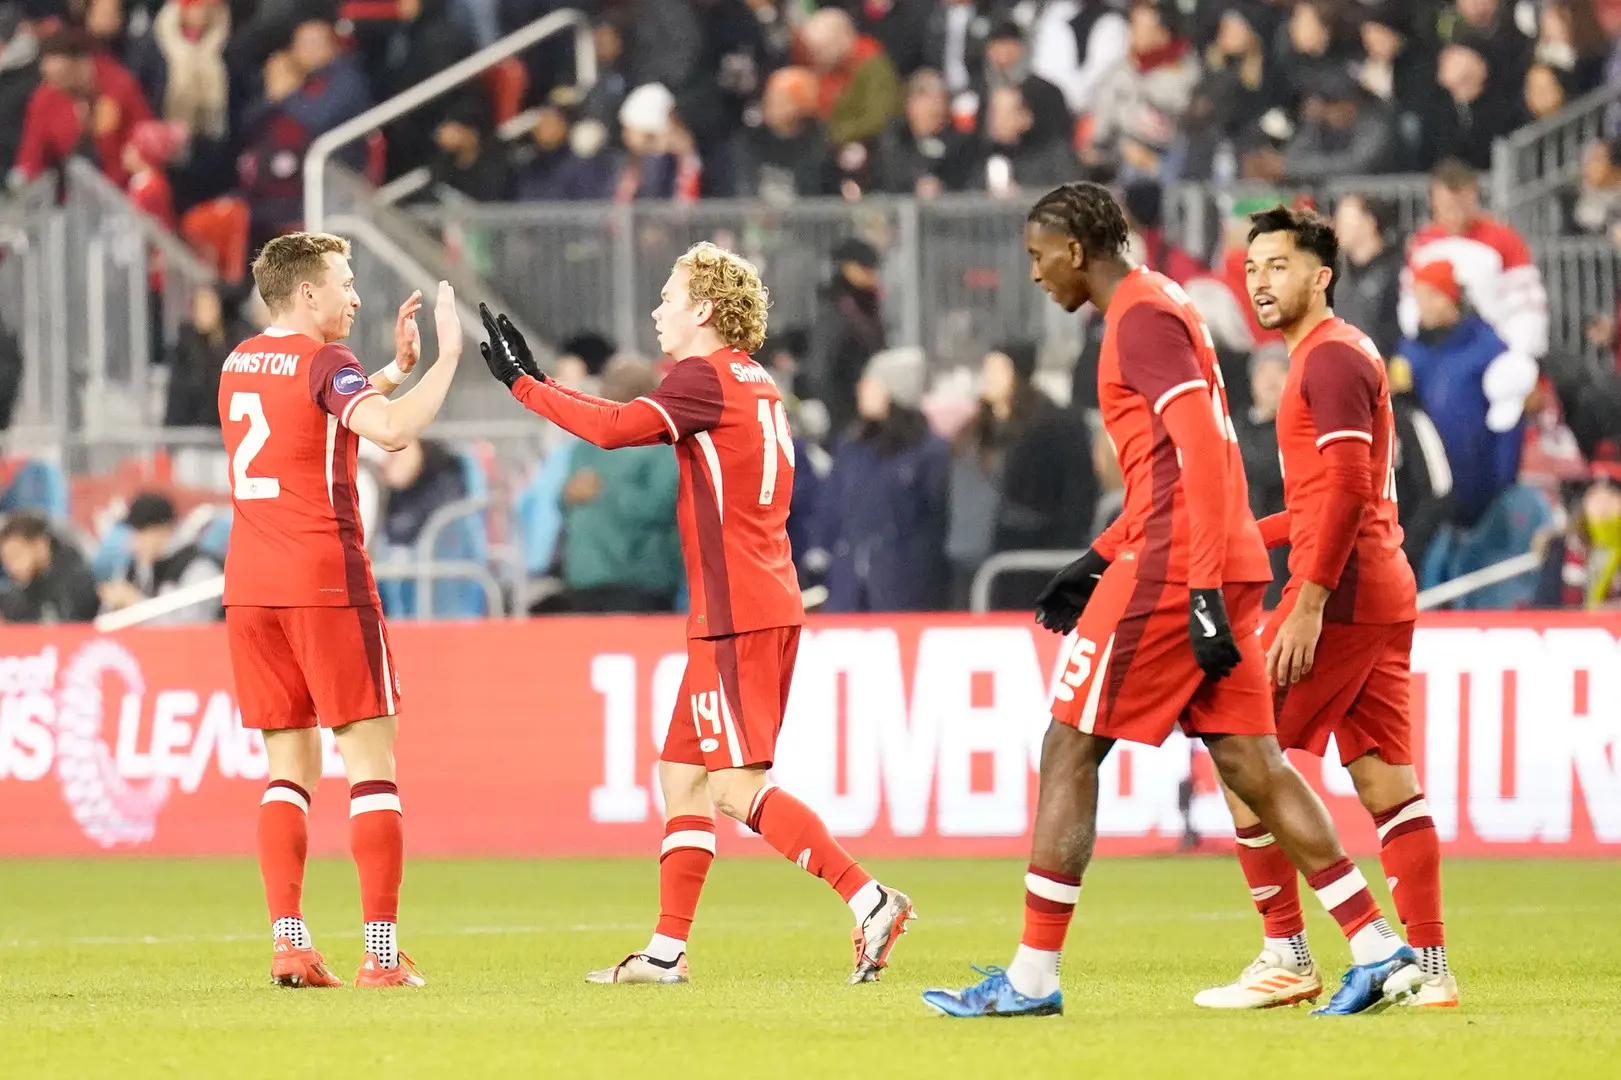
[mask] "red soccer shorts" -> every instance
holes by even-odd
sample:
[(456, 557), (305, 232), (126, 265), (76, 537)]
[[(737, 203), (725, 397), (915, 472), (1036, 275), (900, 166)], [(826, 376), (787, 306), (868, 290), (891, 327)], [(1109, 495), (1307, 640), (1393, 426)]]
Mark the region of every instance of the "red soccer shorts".
[(703, 766), (710, 771), (749, 766), (771, 766), (786, 708), (800, 637), (800, 626), (786, 626), (709, 639), (689, 639), (688, 662), (661, 757), (668, 762)]
[(322, 726), (332, 728), (365, 719), (396, 714), (399, 703), (399, 686), (386, 626), (377, 607), (267, 607), (231, 606), (226, 608), (226, 626), (234, 680), (244, 728), (274, 730)]
[(1210, 680), (1196, 663), (1189, 639), (1189, 590), (1185, 583), (1138, 581), (1134, 562), (1116, 562), (1106, 571), (1078, 623), (1075, 640), (1051, 705), (1054, 719), (1091, 735), (1159, 746), (1179, 724), (1188, 735), (1273, 735), (1272, 707), (1258, 635), (1265, 584), (1233, 583), (1223, 589), (1230, 623), (1243, 660), (1225, 679)]
[[(1342, 763), (1347, 764), (1376, 749), (1387, 764), (1412, 765), (1410, 702), (1410, 663), (1414, 622), (1391, 624), (1359, 624), (1325, 623), (1318, 641), (1312, 671), (1294, 686), (1276, 689), (1275, 707), (1280, 745), (1287, 749), (1302, 749), (1320, 758), (1325, 754), (1329, 735), (1333, 733)], [(1269, 622), (1263, 641), (1268, 649), (1290, 607), (1287, 600)]]

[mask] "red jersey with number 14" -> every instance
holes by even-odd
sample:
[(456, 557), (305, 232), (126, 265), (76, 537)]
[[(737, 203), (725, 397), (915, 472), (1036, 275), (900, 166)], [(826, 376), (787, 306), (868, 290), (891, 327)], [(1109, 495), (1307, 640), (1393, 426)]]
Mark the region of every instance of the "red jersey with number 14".
[(1290, 368), (1279, 404), (1276, 425), (1290, 527), (1290, 590), (1310, 575), (1318, 557), (1318, 527), (1334, 480), (1321, 450), (1337, 441), (1356, 440), (1370, 446), (1373, 491), (1368, 492), (1354, 544), (1339, 581), (1325, 607), (1324, 621), (1346, 623), (1399, 623), (1417, 618), (1415, 577), (1402, 549), (1404, 534), (1398, 522), (1394, 469), (1395, 435), (1386, 369), (1378, 350), (1364, 333), (1336, 316), (1319, 324), (1291, 351)]
[(786, 530), (794, 473), (794, 449), (780, 392), (770, 374), (740, 349), (726, 348), (709, 356), (681, 359), (652, 393), (622, 405), (525, 377), (514, 383), (513, 394), (530, 409), (594, 444), (608, 448), (664, 442), (674, 444), (680, 469), (677, 514), (690, 595), (689, 638), (710, 638), (804, 623), (804, 610)]
[(1099, 553), (1116, 560), (1135, 558), (1139, 579), (1182, 583), (1189, 581), (1190, 525), (1179, 453), (1161, 418), (1166, 406), (1185, 394), (1198, 394), (1209, 403), (1222, 434), (1225, 461), (1227, 551), (1220, 565), (1225, 582), (1266, 582), (1273, 578), (1265, 548), (1249, 506), (1245, 476), (1210, 332), (1183, 290), (1166, 276), (1138, 267), (1123, 280), (1109, 306), (1099, 362), (1099, 405), (1107, 434), (1115, 448), (1125, 484), (1125, 504), (1119, 520), (1106, 531), (1112, 551)]
[(341, 343), (324, 343), (297, 333), (272, 328), (233, 349), (223, 365), (218, 402), (224, 440), (231, 468), (233, 519), (225, 569), (225, 605), (273, 607), (334, 607), (380, 604), (364, 545), (356, 492), (358, 438), (345, 424), (359, 402), (378, 395), (353, 353)]

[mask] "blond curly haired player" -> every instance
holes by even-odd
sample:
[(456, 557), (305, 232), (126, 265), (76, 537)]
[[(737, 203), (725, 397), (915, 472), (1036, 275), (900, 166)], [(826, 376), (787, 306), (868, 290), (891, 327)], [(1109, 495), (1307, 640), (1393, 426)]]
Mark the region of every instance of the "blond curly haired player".
[(667, 821), (660, 859), (660, 918), (646, 948), (586, 977), (596, 983), (682, 983), (688, 981), (687, 940), (703, 883), (715, 852), (715, 809), (744, 823), (786, 858), (830, 884), (847, 903), (856, 921), (853, 984), (877, 980), (913, 911), (908, 896), (878, 883), (838, 844), (814, 810), (767, 780), (785, 710), (804, 614), (786, 530), (794, 467), (794, 449), (781, 396), (772, 376), (749, 356), (764, 342), (769, 297), (754, 266), (734, 253), (703, 242), (677, 260), (653, 317), (661, 350), (679, 360), (656, 391), (622, 405), (564, 389), (540, 374), (524, 341), (507, 318), (482, 309), (490, 341), (481, 348), (491, 372), (529, 409), (603, 449), (664, 443), (675, 446), (680, 472), (678, 519), (691, 599), (688, 623), (688, 665), (658, 767)]

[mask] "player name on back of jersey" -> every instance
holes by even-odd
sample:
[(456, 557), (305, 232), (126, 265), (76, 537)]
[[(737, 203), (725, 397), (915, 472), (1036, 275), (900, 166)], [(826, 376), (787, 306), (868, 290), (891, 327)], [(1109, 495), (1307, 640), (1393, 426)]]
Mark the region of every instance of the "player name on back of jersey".
[(301, 355), (295, 353), (262, 351), (238, 351), (230, 352), (222, 368), (222, 372), (287, 376), (297, 375)]

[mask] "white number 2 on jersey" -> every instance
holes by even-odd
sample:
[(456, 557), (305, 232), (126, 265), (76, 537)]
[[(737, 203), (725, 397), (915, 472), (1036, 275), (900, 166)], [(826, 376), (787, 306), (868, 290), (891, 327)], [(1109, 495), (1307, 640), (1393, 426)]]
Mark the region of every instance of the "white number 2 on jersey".
[(762, 430), (764, 455), (759, 505), (769, 505), (773, 502), (779, 466), (778, 461), (779, 447), (791, 470), (795, 465), (794, 448), (783, 403), (779, 400), (774, 403), (763, 398), (758, 401), (758, 417)]
[(228, 418), (235, 423), (247, 418), (249, 426), (232, 458), (233, 496), (240, 501), (276, 498), (280, 492), (279, 480), (272, 477), (250, 477), (247, 473), (251, 462), (263, 449), (270, 435), (270, 427), (264, 413), (261, 395), (255, 392), (238, 391), (232, 394)]

